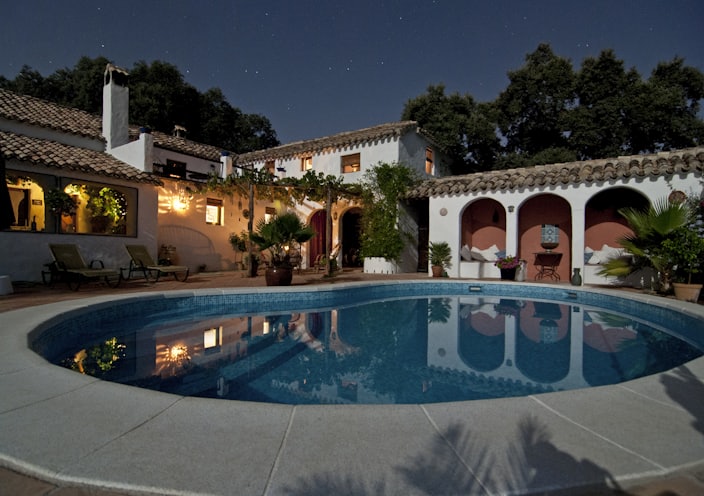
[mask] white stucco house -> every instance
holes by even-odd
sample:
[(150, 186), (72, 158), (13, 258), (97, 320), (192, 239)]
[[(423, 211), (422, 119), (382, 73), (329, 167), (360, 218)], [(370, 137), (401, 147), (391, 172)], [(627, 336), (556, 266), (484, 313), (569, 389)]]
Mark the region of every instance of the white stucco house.
[[(499, 277), (493, 261), (500, 254), (513, 254), (526, 261), (525, 278), (547, 277), (566, 281), (579, 268), (585, 283), (613, 283), (597, 274), (603, 260), (618, 253), (618, 238), (629, 231), (617, 210), (624, 206), (644, 206), (677, 190), (701, 197), (704, 147), (653, 154), (485, 172), (461, 176), (448, 176), (448, 161), (434, 141), (413, 121), (390, 123), (238, 155), (187, 139), (178, 125), (171, 136), (129, 124), (129, 74), (115, 66), (105, 68), (102, 117), (0, 89), (0, 148), (9, 200), (0, 213), (12, 222), (0, 234), (0, 275), (8, 275), (12, 281), (40, 281), (44, 264), (51, 262), (49, 243), (76, 243), (86, 259), (100, 259), (109, 267), (127, 267), (129, 260), (124, 244), (144, 244), (156, 259), (164, 256), (193, 270), (231, 270), (238, 267), (238, 256), (229, 242), (230, 235), (245, 230), (250, 218), (261, 219), (283, 206), (259, 199), (249, 213), (247, 198), (198, 191), (209, 176), (224, 178), (244, 167), (267, 170), (276, 178), (301, 176), (308, 171), (338, 175), (346, 182), (358, 181), (369, 168), (381, 162), (400, 162), (416, 170), (426, 179), (411, 192), (404, 206), (414, 239), (407, 244), (400, 270), (409, 272), (429, 270), (423, 255), (429, 241), (447, 241), (453, 249), (453, 264), (447, 274), (451, 277), (476, 278)], [(353, 202), (340, 201), (332, 209), (332, 242), (341, 266), (358, 264), (360, 207)], [(304, 268), (324, 252), (325, 226), (323, 205), (307, 201), (295, 206), (297, 213), (320, 234), (302, 247)], [(55, 190), (69, 193), (79, 204), (72, 215), (54, 215), (46, 201)], [(97, 225), (95, 200), (109, 196), (118, 207), (109, 222)], [(545, 251), (542, 237), (548, 231), (557, 237), (549, 268), (537, 255)]]
[[(124, 244), (144, 244), (155, 258), (168, 257), (173, 262), (188, 266), (193, 270), (235, 270), (242, 256), (234, 251), (229, 241), (230, 234), (246, 230), (249, 218), (260, 219), (282, 207), (267, 201), (256, 201), (253, 213), (248, 211), (248, 200), (237, 195), (225, 196), (210, 192), (199, 193), (199, 189), (210, 176), (224, 178), (243, 167), (265, 168), (277, 177), (298, 177), (308, 170), (341, 175), (345, 181), (357, 181), (367, 168), (379, 162), (404, 162), (429, 177), (446, 173), (446, 163), (439, 148), (412, 122), (392, 123), (240, 155), (187, 139), (183, 128), (175, 126), (172, 136), (130, 124), (129, 116), (129, 74), (110, 64), (104, 74), (102, 117), (0, 89), (0, 153), (5, 163), (5, 181), (11, 201), (2, 207), (13, 216), (10, 227), (0, 232), (0, 275), (9, 275), (12, 281), (40, 281), (44, 265), (52, 261), (49, 243), (76, 243), (86, 259), (101, 259), (108, 267), (127, 267), (130, 262)], [(333, 228), (336, 243), (353, 251), (358, 242), (358, 208), (342, 202), (334, 207)], [(79, 204), (73, 215), (54, 215), (46, 204), (50, 191), (67, 191)], [(107, 193), (121, 206), (110, 223), (96, 227), (94, 201)], [(321, 205), (308, 202), (295, 207), (300, 216), (319, 230)], [(304, 268), (314, 257), (324, 236), (316, 236), (317, 240), (304, 246)], [(344, 263), (343, 251), (339, 251), (340, 262)]]
[[(341, 177), (345, 183), (354, 183), (362, 180), (366, 171), (381, 162), (403, 164), (414, 170), (421, 178), (442, 177), (449, 174), (449, 160), (440, 147), (413, 120), (385, 124), (315, 139), (292, 143), (268, 149), (239, 155), (236, 160), (238, 166), (268, 171), (277, 178), (291, 177), (300, 178), (308, 171)], [(335, 204), (332, 211), (332, 251), (341, 266), (354, 265), (359, 247), (359, 222), (361, 210), (356, 202), (343, 200)], [(297, 213), (319, 233), (304, 248), (304, 262), (311, 267), (315, 259), (325, 252), (325, 234), (326, 229), (324, 204), (308, 201), (296, 206)], [(418, 269), (419, 259), (418, 243), (409, 243), (401, 258), (401, 271), (414, 272)], [(416, 239), (427, 239), (427, 226), (412, 215), (408, 215), (406, 229)]]

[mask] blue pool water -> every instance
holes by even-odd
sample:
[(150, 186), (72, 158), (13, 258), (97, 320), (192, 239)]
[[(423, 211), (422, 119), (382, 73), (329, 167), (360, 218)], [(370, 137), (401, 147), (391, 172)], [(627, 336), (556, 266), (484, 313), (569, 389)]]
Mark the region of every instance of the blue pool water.
[(285, 292), (142, 298), (75, 313), (33, 334), (31, 347), (51, 361), (103, 379), (180, 395), (293, 404), (429, 403), (517, 396), (618, 383), (670, 369), (702, 355), (696, 336), (704, 331), (704, 325), (699, 319), (638, 302), (591, 293), (514, 285), (477, 285), (440, 283), (383, 285), (310, 292)]

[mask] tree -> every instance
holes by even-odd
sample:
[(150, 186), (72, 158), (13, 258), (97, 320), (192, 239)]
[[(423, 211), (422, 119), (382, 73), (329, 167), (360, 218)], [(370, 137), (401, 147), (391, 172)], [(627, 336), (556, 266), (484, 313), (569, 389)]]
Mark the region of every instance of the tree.
[[(148, 126), (156, 130), (167, 133), (171, 133), (175, 125), (181, 125), (193, 133), (197, 132), (195, 125), (199, 122), (199, 96), (197, 90), (192, 86), (185, 83), (181, 74), (175, 66), (165, 62), (155, 61), (150, 65), (143, 61), (139, 61), (130, 71), (130, 119), (135, 123)], [(196, 138), (192, 133), (190, 137)]]
[(648, 81), (639, 85), (633, 97), (634, 102), (630, 122), (630, 149), (631, 153), (652, 152), (667, 149), (697, 146), (704, 142), (704, 123), (698, 116), (701, 101), (704, 97), (704, 74), (696, 68), (684, 66), (684, 59), (676, 58), (670, 62), (658, 64)]
[(583, 61), (582, 66), (576, 77), (576, 94), (579, 104), (568, 114), (569, 130), (569, 148), (575, 151), (580, 160), (592, 159), (619, 155), (628, 149), (629, 128), (628, 119), (630, 112), (630, 96), (635, 92), (641, 76), (633, 69), (625, 71), (623, 61), (617, 59), (613, 50), (603, 50), (598, 58), (588, 58)]
[(471, 96), (457, 93), (446, 95), (444, 84), (427, 87), (426, 93), (406, 102), (401, 119), (417, 121), (422, 129), (427, 130), (430, 134), (450, 157), (452, 162), (453, 173), (464, 173), (482, 170), (486, 165), (493, 163), (500, 149), (500, 144), (495, 132), (495, 125), (491, 120), (492, 106), (484, 104), (477, 104)]
[(91, 58), (85, 56), (80, 58), (74, 69), (61, 69), (46, 78), (44, 86), (45, 98), (63, 105), (80, 109), (93, 114), (100, 114), (102, 107), (102, 96), (103, 78), (106, 66), (110, 61), (104, 57)]
[(507, 152), (524, 154), (531, 156), (547, 149), (568, 149), (566, 134), (566, 115), (575, 102), (575, 78), (570, 61), (556, 56), (548, 44), (540, 44), (537, 49), (526, 57), (526, 64), (520, 69), (508, 73), (510, 84), (499, 96), (496, 101), (497, 117), (499, 128), (506, 141), (505, 148)]
[[(257, 114), (246, 114), (229, 104), (220, 89), (214, 87), (202, 94), (194, 87), (186, 82), (176, 66), (162, 61), (155, 61), (150, 64), (140, 60), (130, 71), (130, 119), (132, 124), (150, 127), (155, 130), (170, 134), (176, 124), (188, 129), (188, 138), (239, 153), (272, 147), (280, 144), (268, 118)], [(102, 89), (105, 67), (110, 61), (102, 56), (94, 59), (82, 57), (73, 69), (60, 69), (46, 78), (25, 65), (13, 81), (0, 76), (0, 87), (20, 93), (37, 97), (96, 114), (100, 113), (102, 106)]]

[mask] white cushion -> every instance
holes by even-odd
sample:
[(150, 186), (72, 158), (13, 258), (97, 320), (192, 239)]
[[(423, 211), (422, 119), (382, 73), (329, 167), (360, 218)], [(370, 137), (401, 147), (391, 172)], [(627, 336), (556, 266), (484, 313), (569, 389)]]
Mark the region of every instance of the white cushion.
[(618, 248), (607, 246), (609, 245), (604, 244), (601, 250), (594, 251), (591, 257), (588, 262), (588, 264), (592, 265), (605, 264), (610, 260), (622, 256), (623, 252), (623, 248)]
[(496, 253), (500, 249), (495, 245), (493, 245), (485, 250), (481, 250), (475, 247), (470, 250), (472, 258), (479, 261), (489, 262), (493, 262), (497, 260)]
[(470, 261), (472, 260), (471, 251), (469, 247), (466, 244), (461, 247), (460, 254), (462, 259), (466, 261)]

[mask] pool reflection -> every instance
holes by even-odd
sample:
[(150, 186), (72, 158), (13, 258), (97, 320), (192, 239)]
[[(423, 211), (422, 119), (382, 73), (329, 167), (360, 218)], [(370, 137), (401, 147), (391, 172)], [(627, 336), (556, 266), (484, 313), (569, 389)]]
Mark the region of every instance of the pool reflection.
[(170, 321), (128, 323), (106, 331), (106, 335), (71, 351), (54, 361), (70, 363), (76, 355), (113, 338), (119, 343), (120, 359), (112, 361), (109, 371), (81, 364), (82, 370), (91, 369), (101, 378), (181, 395), (285, 403), (421, 403), (504, 397), (611, 384), (667, 369), (700, 355), (697, 350), (641, 322), (598, 310), (554, 302), (485, 297), (442, 297), (394, 300), (309, 312), (213, 317), (183, 316)]

